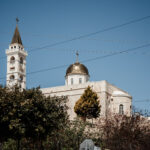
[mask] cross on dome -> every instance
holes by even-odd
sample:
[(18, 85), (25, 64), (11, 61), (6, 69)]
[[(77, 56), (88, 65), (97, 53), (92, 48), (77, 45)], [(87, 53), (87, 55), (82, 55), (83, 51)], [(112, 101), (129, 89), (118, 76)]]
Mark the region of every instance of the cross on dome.
[(78, 60), (79, 58), (79, 54), (77, 50), (76, 53), (76, 62), (80, 61)]

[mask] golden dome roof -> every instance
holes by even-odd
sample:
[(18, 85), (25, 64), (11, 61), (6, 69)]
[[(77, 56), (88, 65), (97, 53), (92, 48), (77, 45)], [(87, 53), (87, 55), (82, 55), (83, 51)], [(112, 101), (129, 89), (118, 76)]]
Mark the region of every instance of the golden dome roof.
[(87, 66), (83, 66), (85, 65), (78, 63), (80, 62), (75, 62), (75, 63), (70, 65), (67, 70), (66, 72), (66, 76), (69, 75), (73, 74), (77, 74), (88, 75), (89, 77), (89, 73), (87, 68), (85, 67)]

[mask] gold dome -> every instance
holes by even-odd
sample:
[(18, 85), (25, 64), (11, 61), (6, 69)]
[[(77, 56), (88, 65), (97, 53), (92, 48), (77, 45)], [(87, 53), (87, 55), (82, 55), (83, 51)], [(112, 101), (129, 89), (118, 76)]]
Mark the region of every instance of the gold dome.
[(88, 75), (89, 77), (89, 73), (88, 70), (84, 65), (79, 63), (80, 62), (76, 62), (76, 63), (70, 65), (67, 70), (66, 72), (66, 76), (73, 74), (77, 74)]

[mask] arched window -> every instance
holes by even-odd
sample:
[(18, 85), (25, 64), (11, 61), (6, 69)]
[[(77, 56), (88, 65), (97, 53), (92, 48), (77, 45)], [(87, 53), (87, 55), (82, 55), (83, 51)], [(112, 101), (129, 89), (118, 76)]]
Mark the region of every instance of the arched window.
[(10, 63), (14, 63), (15, 61), (15, 57), (13, 55), (10, 59)]
[(15, 78), (15, 76), (13, 75), (10, 76), (10, 81), (13, 81)]
[(86, 77), (86, 82), (88, 82), (88, 77)]
[(71, 78), (71, 85), (73, 85), (73, 78)]
[(20, 80), (21, 83), (23, 80), (23, 76), (21, 75), (19, 80)]
[(24, 58), (20, 57), (20, 63), (23, 64), (23, 59)]
[(124, 114), (124, 111), (123, 104), (120, 104), (119, 107), (119, 114), (122, 115)]
[(79, 78), (79, 84), (83, 83), (82, 82), (82, 78)]

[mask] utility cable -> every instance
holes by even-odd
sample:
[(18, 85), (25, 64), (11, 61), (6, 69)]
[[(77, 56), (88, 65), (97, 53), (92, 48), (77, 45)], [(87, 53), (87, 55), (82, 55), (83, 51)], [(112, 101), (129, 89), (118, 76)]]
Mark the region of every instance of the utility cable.
[[(87, 59), (80, 62), (89, 62), (94, 61), (100, 59), (102, 59), (113, 56), (120, 54), (126, 53), (138, 50), (142, 50), (142, 48), (149, 47), (150, 46), (150, 42), (149, 44), (147, 44), (136, 47), (125, 50), (124, 51), (116, 52), (112, 54), (105, 55), (89, 59)], [(27, 75), (35, 74), (38, 73), (48, 71), (57, 69), (66, 67), (70, 65), (71, 64), (63, 64), (65, 65), (55, 66), (50, 68), (38, 70), (36, 71), (27, 73)], [(5, 79), (5, 77), (1, 77), (0, 79)]]
[(126, 22), (126, 23), (121, 24), (106, 28), (103, 29), (95, 32), (90, 33), (76, 37), (75, 37), (71, 39), (58, 42), (48, 45), (38, 48), (37, 48), (32, 49), (28, 52), (35, 51), (46, 48), (51, 47), (62, 44), (76, 40), (82, 39), (88, 37), (101, 33), (109, 31), (115, 29), (123, 27), (127, 25), (139, 22), (150, 18), (150, 15), (146, 16), (141, 18)]
[[(111, 27), (105, 28), (101, 30), (94, 32), (83, 35), (76, 37), (75, 37), (71, 39), (62, 41), (47, 45), (42, 47), (36, 48), (34, 48), (28, 51), (29, 52), (37, 51), (43, 49), (50, 47), (52, 47), (66, 43), (77, 40), (92, 36), (97, 34), (105, 32), (119, 28), (135, 23), (145, 20), (150, 18), (150, 15), (137, 19), (126, 22), (122, 24), (116, 25)], [(7, 57), (5, 57), (0, 57), (0, 59), (3, 59)]]

